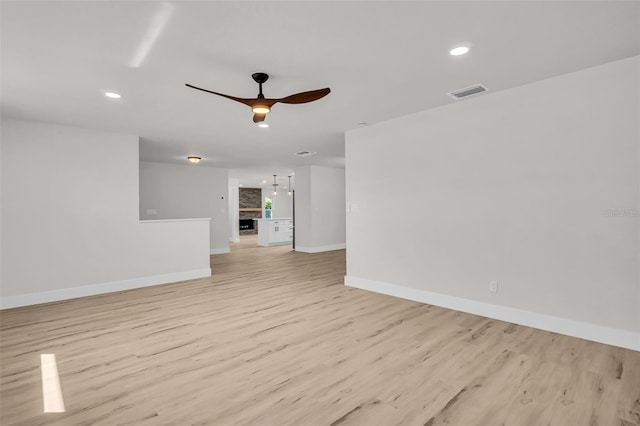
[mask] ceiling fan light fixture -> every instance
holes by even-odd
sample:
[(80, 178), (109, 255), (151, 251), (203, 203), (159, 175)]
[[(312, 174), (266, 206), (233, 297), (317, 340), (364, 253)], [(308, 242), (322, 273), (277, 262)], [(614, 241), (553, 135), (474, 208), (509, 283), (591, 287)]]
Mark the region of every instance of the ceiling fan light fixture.
[(252, 107), (252, 111), (256, 114), (266, 114), (270, 112), (270, 107), (266, 105), (255, 105)]
[(326, 88), (298, 93), (287, 96), (283, 98), (265, 98), (262, 89), (262, 84), (266, 82), (269, 78), (268, 74), (259, 72), (252, 74), (252, 77), (259, 86), (259, 92), (256, 98), (240, 98), (194, 86), (190, 84), (186, 83), (187, 87), (216, 95), (238, 102), (250, 107), (254, 114), (253, 121), (257, 123), (264, 120), (266, 114), (270, 112), (272, 106), (277, 103), (292, 104), (302, 104), (312, 102), (321, 99), (331, 92), (330, 88)]

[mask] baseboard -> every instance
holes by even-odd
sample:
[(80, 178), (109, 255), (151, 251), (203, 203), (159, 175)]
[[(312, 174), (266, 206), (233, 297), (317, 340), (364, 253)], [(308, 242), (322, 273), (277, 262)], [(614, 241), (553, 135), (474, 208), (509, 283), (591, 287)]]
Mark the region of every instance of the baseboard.
[(328, 245), (323, 246), (307, 247), (296, 245), (295, 250), (296, 251), (308, 253), (315, 253), (338, 250), (346, 249), (346, 243), (342, 243), (338, 244)]
[(258, 246), (263, 247), (268, 247), (283, 246), (287, 245), (291, 246), (292, 244), (291, 240), (286, 242), (275, 242), (264, 244), (258, 244)]
[(6, 309), (39, 304), (96, 295), (139, 288), (211, 276), (211, 268), (203, 268), (194, 270), (158, 275), (137, 278), (76, 287), (60, 289), (51, 291), (25, 294), (0, 298), (0, 309)]
[(601, 326), (589, 323), (498, 305), (407, 287), (351, 276), (345, 276), (345, 285), (352, 287), (424, 303), (522, 325), (566, 335), (634, 350), (640, 351), (640, 332), (636, 332)]
[(210, 254), (212, 255), (219, 254), (223, 254), (230, 253), (230, 248), (228, 247), (226, 248), (224, 248), (210, 249)]

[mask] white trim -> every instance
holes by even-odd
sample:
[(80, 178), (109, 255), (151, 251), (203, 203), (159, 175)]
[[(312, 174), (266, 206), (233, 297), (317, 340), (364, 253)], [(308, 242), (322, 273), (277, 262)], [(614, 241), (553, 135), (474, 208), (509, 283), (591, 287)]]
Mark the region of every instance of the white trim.
[(351, 276), (345, 276), (344, 282), (346, 286), (352, 287), (429, 304), (522, 325), (598, 342), (630, 349), (640, 351), (640, 332), (607, 327), (594, 324), (498, 305), (412, 288)]
[(288, 240), (286, 241), (277, 241), (273, 242), (263, 243), (262, 244), (258, 243), (258, 246), (264, 247), (268, 247), (286, 245), (290, 245), (292, 244), (292, 240)]
[(188, 218), (184, 219), (147, 219), (138, 221), (142, 224), (147, 223), (154, 223), (175, 222), (179, 222), (200, 221), (211, 221), (211, 218)]
[(210, 249), (210, 255), (231, 253), (230, 252), (230, 248), (228, 247), (224, 248), (214, 248)]
[(346, 243), (342, 243), (338, 244), (328, 245), (322, 246), (310, 247), (296, 246), (295, 251), (303, 252), (308, 253), (316, 253), (337, 250), (346, 249)]
[(61, 289), (50, 291), (17, 295), (0, 298), (0, 309), (6, 309), (77, 298), (127, 290), (169, 283), (207, 277), (211, 276), (211, 268), (203, 268), (194, 270), (122, 280), (90, 285)]

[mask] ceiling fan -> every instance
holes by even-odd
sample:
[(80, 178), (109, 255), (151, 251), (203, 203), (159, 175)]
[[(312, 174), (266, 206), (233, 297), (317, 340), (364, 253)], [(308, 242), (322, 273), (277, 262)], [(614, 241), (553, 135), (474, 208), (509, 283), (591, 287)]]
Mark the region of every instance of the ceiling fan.
[(220, 96), (242, 103), (251, 107), (254, 114), (253, 121), (257, 123), (264, 121), (266, 114), (270, 112), (272, 106), (277, 103), (296, 104), (308, 103), (320, 99), (330, 93), (330, 89), (326, 88), (294, 94), (283, 98), (273, 99), (265, 98), (262, 92), (262, 84), (268, 80), (269, 74), (259, 72), (252, 74), (252, 77), (259, 86), (259, 93), (256, 98), (240, 98), (200, 88), (189, 84), (185, 86), (195, 89), (214, 94)]

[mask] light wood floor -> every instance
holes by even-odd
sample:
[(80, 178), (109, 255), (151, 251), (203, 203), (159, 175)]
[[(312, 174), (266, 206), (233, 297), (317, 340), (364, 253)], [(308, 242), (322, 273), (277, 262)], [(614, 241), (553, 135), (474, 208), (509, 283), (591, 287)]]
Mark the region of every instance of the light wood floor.
[[(288, 247), (258, 248), (254, 235), (233, 246), (230, 254), (211, 256), (214, 277), (1, 312), (1, 424), (6, 425), (438, 425), (605, 425), (640, 425), (640, 353), (345, 287), (345, 251), (314, 254), (295, 253)], [(67, 412), (59, 414), (42, 414), (40, 353), (56, 353)]]

